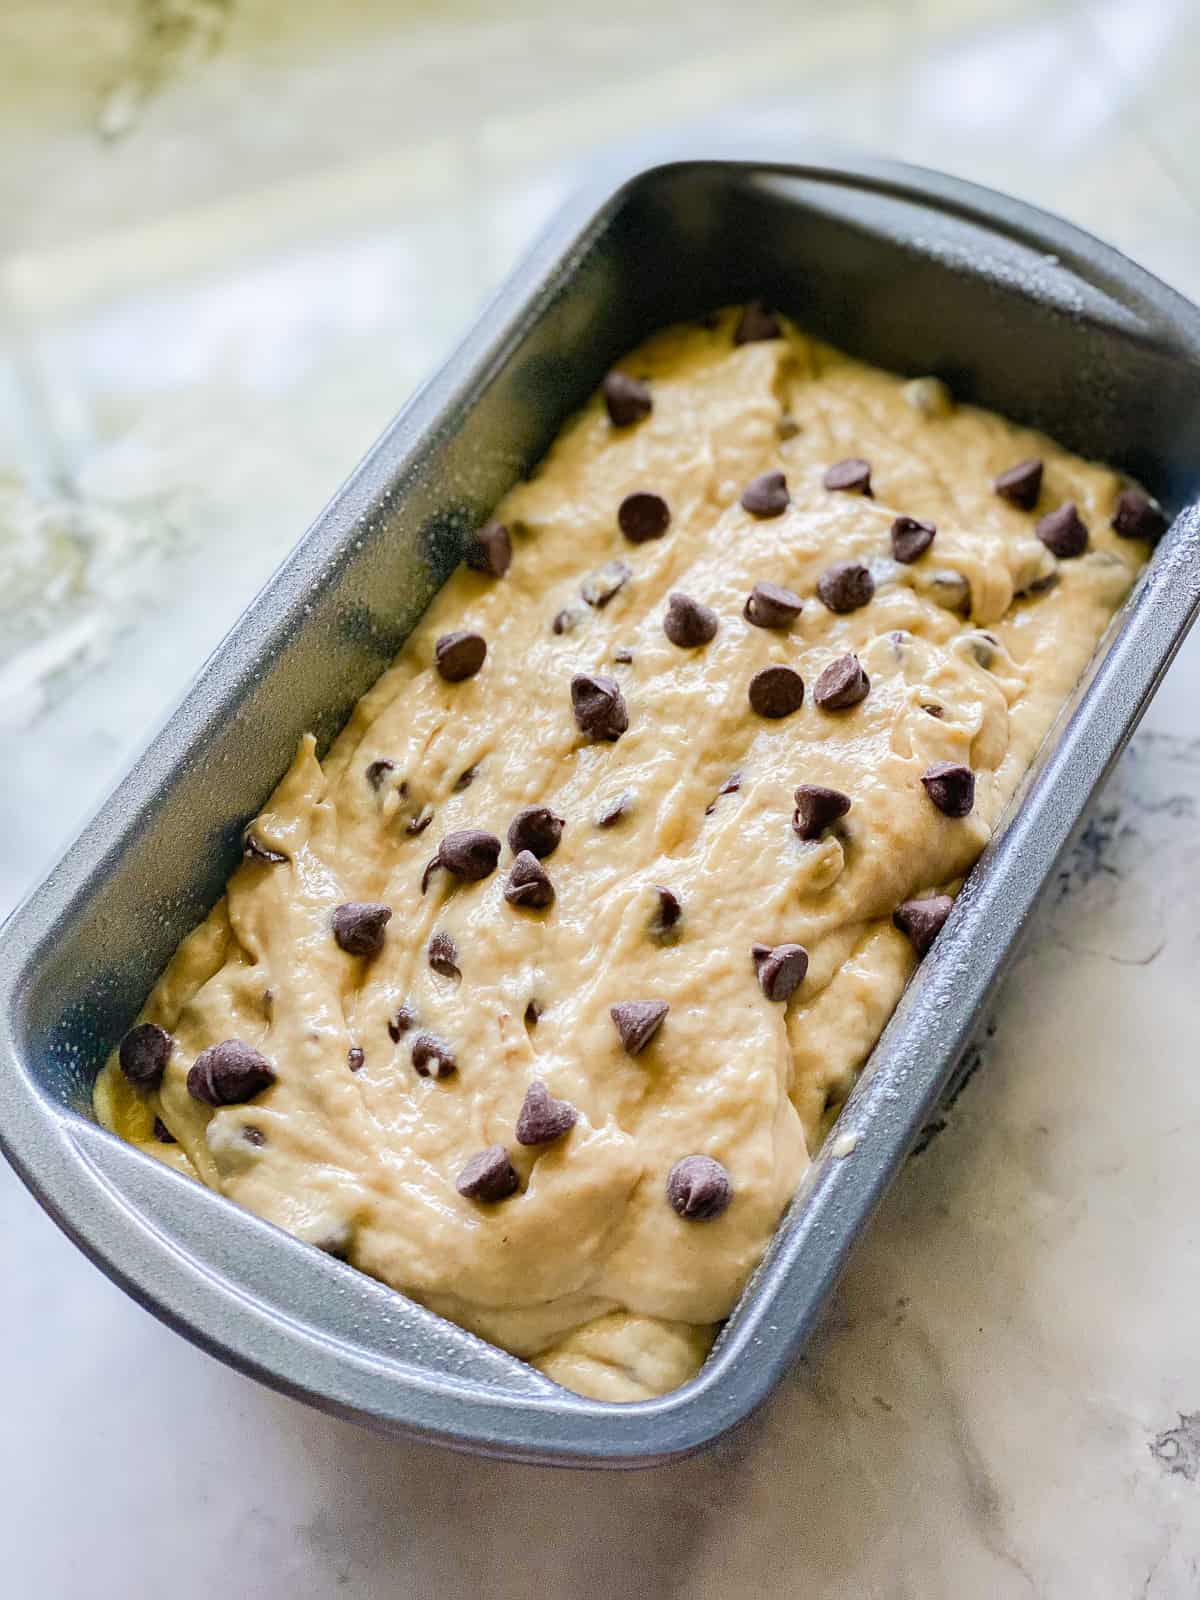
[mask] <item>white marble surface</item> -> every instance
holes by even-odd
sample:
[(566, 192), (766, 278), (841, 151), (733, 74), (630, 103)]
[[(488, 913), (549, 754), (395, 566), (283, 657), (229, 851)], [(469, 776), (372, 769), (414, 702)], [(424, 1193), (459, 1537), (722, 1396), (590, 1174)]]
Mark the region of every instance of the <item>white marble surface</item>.
[[(1032, 5), (1015, 0), (919, 0), (815, 6), (744, 0), (734, 29), (724, 6), (613, 1), (585, 21), (537, 0), (510, 7), (282, 6), (275, 0), (92, 0), (10, 0), (0, 16), (0, 57), (18, 66), (18, 91), (0, 98), (0, 464), (22, 480), (0, 498), (0, 714), (8, 730), (0, 809), (0, 910), (16, 899), (130, 759), (194, 668), (419, 375), (440, 354), (593, 149), (612, 138), (717, 113), (776, 133), (787, 151), (830, 133), (1037, 198), (1108, 236), (1185, 291), (1200, 297), (1200, 171), (1195, 166), (1200, 19), (1189, 0)], [(1200, 639), (1182, 654), (994, 1008), (975, 1073), (930, 1146), (910, 1162), (858, 1253), (810, 1353), (757, 1420), (706, 1457), (642, 1475), (565, 1474), (480, 1462), (380, 1440), (266, 1392), (192, 1349), (109, 1286), (0, 1169), (0, 1362), (8, 1380), (0, 1424), (0, 1518), (5, 1596), (291, 1600), (409, 1596), (869, 1596), (1188, 1600), (1200, 1592), (1200, 1237), (1194, 1203), (1200, 931)]]

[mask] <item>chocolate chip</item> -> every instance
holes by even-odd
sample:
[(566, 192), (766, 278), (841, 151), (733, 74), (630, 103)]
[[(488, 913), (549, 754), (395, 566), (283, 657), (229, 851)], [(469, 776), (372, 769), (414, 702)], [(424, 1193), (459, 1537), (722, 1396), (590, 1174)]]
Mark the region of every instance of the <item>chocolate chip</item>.
[(728, 1207), (733, 1197), (732, 1184), (726, 1169), (712, 1158), (702, 1155), (690, 1155), (675, 1163), (668, 1176), (666, 1190), (668, 1201), (679, 1216), (686, 1220), (712, 1220), (721, 1215)]
[(895, 559), (904, 564), (912, 564), (931, 546), (936, 533), (936, 525), (902, 514), (893, 521), (890, 532), (892, 552)]
[(157, 1088), (161, 1082), (174, 1044), (172, 1035), (156, 1024), (142, 1023), (134, 1026), (122, 1039), (118, 1052), (119, 1064), (126, 1077), (141, 1088)]
[(785, 475), (781, 471), (771, 470), (756, 476), (745, 487), (740, 498), (741, 507), (760, 520), (770, 519), (781, 516), (791, 502)]
[(873, 498), (870, 463), (861, 458), (846, 458), (830, 466), (823, 475), (823, 487), (829, 491), (856, 492), (868, 498)]
[(733, 333), (733, 344), (738, 345), (769, 340), (781, 337), (782, 330), (778, 320), (761, 299), (754, 299), (745, 305)]
[(159, 1142), (166, 1144), (174, 1144), (178, 1142), (175, 1137), (170, 1131), (160, 1117), (155, 1116), (153, 1126), (153, 1137)]
[(590, 606), (596, 609), (603, 609), (632, 577), (632, 570), (624, 560), (613, 559), (582, 581), (580, 592), (583, 599)]
[(804, 695), (804, 683), (799, 673), (785, 665), (772, 665), (759, 670), (751, 679), (748, 690), (749, 702), (753, 711), (764, 718), (775, 719), (783, 718), (797, 711), (802, 706)]
[(551, 623), (553, 634), (560, 635), (573, 631), (581, 619), (581, 613), (575, 608), (567, 607), (559, 611)]
[(861, 702), (869, 694), (870, 680), (855, 654), (848, 654), (834, 660), (822, 670), (813, 688), (813, 698), (820, 708), (827, 711), (847, 709)]
[(365, 772), (366, 780), (373, 791), (378, 792), (387, 774), (395, 769), (395, 765), (390, 759), (382, 758), (370, 763)]
[(431, 937), (427, 949), (428, 962), (431, 969), (440, 975), (455, 980), (461, 980), (462, 974), (457, 962), (458, 953), (456, 943), (450, 934), (444, 930), (436, 930)]
[(571, 680), (571, 695), (574, 717), (581, 732), (592, 739), (615, 741), (628, 729), (628, 713), (622, 693), (616, 681), (607, 675), (599, 674), (594, 675), (578, 674)]
[(446, 682), (459, 682), (468, 679), (478, 673), (483, 664), (487, 651), (486, 643), (480, 635), (466, 631), (455, 631), (442, 636), (436, 641), (435, 656), (437, 671)]
[(409, 1005), (400, 1005), (393, 1018), (389, 1019), (387, 1025), (387, 1030), (393, 1042), (399, 1042), (401, 1036), (415, 1025), (416, 1017), (415, 1013)]
[(509, 530), (504, 524), (493, 520), (480, 529), (466, 547), (465, 556), (466, 564), (472, 569), (496, 578), (502, 578), (510, 568), (512, 559), (512, 545)]
[(500, 839), (480, 829), (464, 829), (451, 832), (444, 837), (436, 854), (427, 865), (422, 876), (421, 892), (425, 894), (432, 871), (441, 866), (455, 876), (468, 881), (478, 881), (486, 878), (495, 870), (501, 849)]
[(945, 894), (909, 900), (897, 907), (893, 914), (893, 922), (896, 928), (908, 936), (919, 956), (926, 954), (943, 926), (953, 908), (953, 899)]
[(651, 924), (651, 931), (658, 935), (663, 935), (675, 928), (682, 916), (682, 904), (676, 893), (668, 887), (655, 884), (654, 889), (658, 903)]
[(1036, 505), (1041, 489), (1043, 474), (1043, 461), (1039, 458), (1028, 458), (1003, 471), (995, 478), (993, 486), (995, 493), (1020, 509), (1030, 511)]
[(549, 857), (559, 845), (565, 824), (564, 820), (546, 806), (535, 806), (522, 809), (513, 819), (507, 831), (507, 841), (514, 856), (526, 850), (541, 860)]
[(632, 809), (635, 797), (632, 792), (627, 790), (606, 805), (596, 817), (596, 826), (602, 828), (608, 828), (614, 825)]
[(621, 428), (627, 427), (649, 415), (653, 404), (650, 391), (645, 384), (619, 371), (612, 371), (605, 377), (602, 387), (603, 397), (612, 426)]
[(848, 796), (833, 788), (812, 784), (800, 784), (794, 792), (795, 810), (792, 823), (793, 829), (802, 840), (811, 841), (819, 838), (825, 829), (848, 813), (852, 803)]
[(939, 811), (950, 818), (962, 818), (969, 814), (974, 805), (975, 777), (970, 768), (960, 763), (946, 761), (927, 768), (921, 780), (931, 801)]
[(618, 1032), (622, 1046), (630, 1056), (636, 1056), (645, 1048), (657, 1032), (669, 1010), (668, 1004), (660, 1001), (629, 1001), (610, 1007), (610, 1014)]
[(943, 707), (936, 703), (922, 703), (920, 709), (928, 715), (937, 719), (944, 719), (945, 712)]
[(613, 650), (613, 662), (619, 664), (631, 664), (634, 659), (634, 654), (631, 648), (624, 646), (619, 646)]
[(1075, 503), (1068, 501), (1038, 520), (1034, 531), (1043, 544), (1059, 559), (1070, 559), (1082, 555), (1088, 546), (1088, 529), (1079, 517)]
[(971, 590), (969, 580), (960, 572), (950, 569), (941, 569), (928, 574), (926, 580), (928, 591), (935, 603), (945, 609), (964, 615), (968, 615), (971, 607)]
[(834, 564), (821, 574), (817, 584), (817, 593), (822, 602), (830, 611), (841, 614), (852, 612), (868, 604), (874, 596), (875, 586), (871, 573), (866, 566), (854, 561), (842, 561)]
[(618, 508), (618, 524), (622, 532), (630, 542), (638, 544), (659, 538), (667, 531), (670, 521), (670, 511), (666, 501), (660, 495), (647, 491), (637, 491), (625, 497)]
[(799, 423), (792, 416), (782, 416), (777, 423), (776, 432), (779, 439), (785, 442), (797, 436), (802, 431)]
[(1154, 543), (1162, 536), (1168, 525), (1168, 519), (1157, 501), (1140, 488), (1132, 486), (1123, 490), (1118, 497), (1110, 524), (1118, 535), (1125, 538), (1139, 538)]
[(488, 1202), (497, 1202), (512, 1196), (519, 1188), (519, 1178), (503, 1145), (494, 1145), (478, 1153), (469, 1160), (455, 1181), (456, 1190), (465, 1197)]
[(340, 905), (334, 910), (331, 921), (334, 938), (341, 949), (352, 955), (360, 957), (374, 957), (382, 950), (385, 939), (385, 929), (392, 916), (392, 910), (384, 904), (351, 902)]
[(783, 629), (790, 626), (802, 609), (802, 600), (795, 592), (785, 587), (769, 582), (760, 582), (755, 585), (745, 604), (743, 614), (746, 620), (755, 626), (768, 629)]
[(241, 1131), (241, 1136), (246, 1143), (256, 1147), (262, 1147), (266, 1142), (265, 1134), (261, 1128), (253, 1124), (244, 1124)]
[(432, 822), (434, 817), (434, 808), (426, 806), (406, 824), (406, 832), (411, 835), (418, 836), (426, 830)]
[(261, 862), (265, 864), (284, 864), (290, 859), (287, 855), (265, 845), (248, 826), (244, 831), (242, 837), (243, 856), (247, 859)]
[(711, 642), (718, 630), (719, 622), (715, 611), (684, 594), (676, 592), (670, 595), (663, 623), (664, 631), (669, 641), (683, 649), (697, 648)]
[(188, 1073), (186, 1083), (188, 1093), (195, 1099), (214, 1107), (218, 1107), (247, 1102), (276, 1081), (276, 1075), (270, 1064), (256, 1049), (238, 1039), (229, 1039), (203, 1050), (196, 1058)]
[(537, 910), (545, 909), (551, 905), (555, 897), (554, 887), (548, 875), (536, 856), (530, 850), (523, 850), (516, 856), (504, 890), (505, 899), (512, 905)]
[(515, 1135), (518, 1143), (524, 1146), (534, 1146), (548, 1144), (562, 1137), (572, 1129), (578, 1120), (578, 1110), (569, 1103), (552, 1097), (545, 1083), (535, 1078), (528, 1087), (516, 1124)]
[(717, 796), (706, 808), (705, 815), (711, 815), (716, 809), (717, 799), (727, 794), (736, 792), (741, 788), (742, 775), (740, 771), (733, 771), (718, 791)]
[(798, 944), (786, 943), (773, 947), (761, 944), (754, 945), (751, 951), (761, 989), (768, 1000), (774, 1002), (786, 1002), (801, 984), (808, 970), (809, 960), (808, 952)]
[(465, 791), (474, 781), (478, 773), (478, 763), (464, 770), (455, 781), (451, 791), (456, 793)]
[(525, 1009), (524, 1020), (526, 1027), (531, 1029), (537, 1026), (543, 1013), (543, 1007), (536, 999), (530, 999)]
[(348, 1049), (348, 1063), (350, 1071), (355, 1073), (361, 1070), (365, 1064), (365, 1052), (361, 1047), (353, 1046)]
[(457, 1071), (457, 1062), (453, 1050), (442, 1040), (433, 1035), (421, 1033), (413, 1040), (411, 1048), (412, 1065), (419, 1076), (441, 1080)]

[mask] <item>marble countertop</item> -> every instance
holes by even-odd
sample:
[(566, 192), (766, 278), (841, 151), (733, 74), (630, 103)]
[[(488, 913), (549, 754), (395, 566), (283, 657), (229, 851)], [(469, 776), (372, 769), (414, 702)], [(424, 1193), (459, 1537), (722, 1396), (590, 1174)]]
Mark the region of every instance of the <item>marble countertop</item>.
[[(776, 137), (785, 152), (829, 135), (961, 173), (1049, 205), (1111, 239), (1186, 293), (1200, 299), (1200, 171), (1181, 158), (1200, 133), (1200, 18), (1190, 0), (909, 0), (824, 7), (744, 0), (734, 33), (716, 0), (647, 8), (619, 0), (585, 23), (542, 0), (521, 0), (500, 20), (477, 4), (284, 8), (273, 0), (93, 0), (81, 29), (76, 6), (12, 0), (0, 22), (0, 50), (23, 67), (0, 170), (0, 689), (8, 772), (0, 791), (0, 913), (32, 883), (127, 764), (248, 598), (601, 145), (713, 115)], [(391, 1597), (773, 1596), (1192, 1600), (1200, 1591), (1200, 1251), (1191, 1142), (1199, 1132), (1200, 947), (1200, 635), (1182, 653), (1059, 876), (976, 1044), (970, 1079), (902, 1173), (831, 1303), (819, 1338), (760, 1415), (706, 1455), (655, 1471), (618, 1476), (514, 1467), (383, 1440), (270, 1393), (188, 1346), (107, 1283), (0, 1168), (0, 1361), (9, 1378), (0, 1433), (0, 1530), (13, 1600)]]

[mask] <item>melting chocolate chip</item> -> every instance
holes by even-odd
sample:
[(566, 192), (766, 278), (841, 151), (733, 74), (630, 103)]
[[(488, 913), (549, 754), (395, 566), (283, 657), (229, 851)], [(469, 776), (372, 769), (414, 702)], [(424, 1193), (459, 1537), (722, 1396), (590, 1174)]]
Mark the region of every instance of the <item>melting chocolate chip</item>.
[(619, 686), (613, 678), (602, 674), (591, 675), (579, 674), (571, 680), (571, 695), (574, 717), (581, 732), (592, 739), (614, 741), (628, 729), (628, 712)]
[(848, 796), (833, 788), (812, 784), (800, 784), (794, 792), (795, 810), (792, 823), (793, 829), (802, 840), (810, 841), (818, 839), (826, 828), (850, 811), (852, 802)]
[(769, 582), (760, 582), (755, 585), (745, 604), (743, 614), (746, 620), (755, 626), (768, 629), (783, 629), (789, 627), (801, 611), (803, 602), (795, 592), (785, 587)]
[(659, 538), (666, 533), (670, 523), (670, 511), (666, 501), (660, 495), (647, 491), (637, 491), (623, 498), (618, 510), (618, 524), (622, 532), (630, 542), (638, 544)]
[(1079, 516), (1074, 502), (1068, 501), (1039, 519), (1035, 526), (1035, 534), (1058, 559), (1070, 559), (1082, 555), (1088, 546), (1088, 529)]
[(596, 609), (603, 609), (632, 577), (632, 570), (624, 560), (613, 559), (585, 579), (581, 585), (580, 593), (586, 603)]
[(509, 530), (504, 524), (493, 520), (480, 529), (466, 547), (465, 561), (470, 568), (498, 579), (503, 577), (510, 568), (512, 559), (512, 544)]
[(518, 1143), (524, 1146), (537, 1146), (554, 1142), (570, 1131), (578, 1120), (578, 1110), (569, 1103), (552, 1097), (545, 1083), (535, 1078), (528, 1087), (516, 1124), (515, 1135)]
[(612, 426), (622, 428), (627, 427), (649, 415), (653, 404), (650, 391), (644, 383), (623, 373), (614, 370), (607, 375), (602, 386), (603, 397)]
[(378, 792), (387, 774), (395, 769), (395, 763), (388, 759), (382, 758), (369, 763), (365, 772), (366, 780), (373, 791)]
[(871, 681), (855, 655), (848, 654), (834, 660), (823, 669), (813, 688), (813, 698), (820, 708), (827, 711), (847, 709), (863, 701), (869, 692)]
[(759, 670), (750, 681), (748, 692), (749, 703), (756, 714), (769, 719), (780, 719), (792, 714), (802, 706), (804, 695), (804, 683), (799, 673), (785, 665), (772, 665)]
[(507, 830), (507, 841), (514, 856), (526, 850), (541, 860), (549, 857), (558, 846), (565, 826), (565, 821), (546, 806), (525, 807), (514, 817)]
[(153, 1126), (153, 1137), (159, 1142), (166, 1144), (174, 1144), (178, 1142), (159, 1116), (155, 1116)]
[(486, 878), (495, 870), (501, 849), (500, 839), (480, 829), (464, 829), (451, 832), (444, 837), (436, 854), (427, 865), (422, 876), (421, 893), (425, 894), (432, 871), (441, 866), (455, 876), (468, 881), (478, 881)]
[(559, 611), (551, 623), (553, 634), (560, 635), (573, 631), (581, 619), (581, 613), (575, 608), (567, 607)]
[(1158, 502), (1143, 490), (1133, 485), (1125, 489), (1119, 494), (1110, 524), (1118, 535), (1125, 538), (1141, 538), (1153, 543), (1160, 539), (1168, 525), (1168, 519)]
[(401, 1005), (392, 1018), (388, 1020), (387, 1030), (393, 1042), (399, 1042), (401, 1036), (414, 1026), (416, 1021), (416, 1014), (409, 1005)]
[(834, 563), (821, 574), (817, 584), (817, 593), (822, 602), (830, 611), (841, 614), (852, 612), (868, 604), (874, 596), (875, 586), (873, 578), (867, 567), (853, 560)]
[(1030, 511), (1036, 505), (1041, 489), (1043, 474), (1043, 461), (1039, 458), (1028, 458), (1003, 471), (995, 478), (993, 486), (995, 493), (1020, 509)]
[(654, 889), (658, 901), (651, 925), (651, 931), (660, 936), (669, 932), (675, 928), (682, 916), (682, 904), (676, 893), (668, 887), (655, 884)]
[(705, 815), (711, 815), (716, 809), (717, 801), (721, 796), (738, 791), (741, 787), (742, 775), (740, 771), (733, 771), (718, 791), (713, 801), (707, 805)]
[(457, 964), (458, 953), (456, 943), (450, 934), (444, 930), (436, 930), (431, 937), (427, 949), (429, 966), (435, 972), (444, 977), (458, 981), (462, 976), (461, 970)]
[(252, 830), (252, 826), (248, 826), (244, 831), (242, 837), (243, 856), (247, 859), (269, 864), (283, 864), (289, 860), (287, 855), (265, 845)]
[(125, 1076), (133, 1083), (142, 1088), (157, 1088), (161, 1083), (174, 1043), (173, 1036), (160, 1026), (150, 1023), (142, 1023), (134, 1026), (122, 1039), (118, 1052), (119, 1064)]
[(790, 503), (790, 496), (785, 475), (781, 471), (773, 470), (758, 475), (747, 484), (740, 497), (740, 504), (748, 513), (761, 520), (771, 519), (782, 515)]
[(669, 1203), (679, 1216), (686, 1220), (711, 1220), (720, 1216), (728, 1207), (733, 1197), (732, 1185), (727, 1171), (720, 1163), (705, 1155), (692, 1155), (681, 1159), (672, 1167), (667, 1179), (666, 1192)]
[(754, 299), (745, 304), (733, 333), (733, 344), (738, 345), (780, 338), (782, 330), (776, 317), (761, 299)]
[(548, 875), (536, 856), (530, 850), (523, 850), (517, 855), (510, 872), (504, 891), (505, 899), (512, 905), (535, 910), (545, 909), (551, 905), (555, 897), (554, 887)]
[(218, 1107), (247, 1102), (276, 1081), (276, 1075), (270, 1064), (256, 1049), (238, 1039), (229, 1039), (203, 1050), (196, 1058), (188, 1073), (186, 1083), (188, 1093), (195, 1099), (214, 1107)]
[(350, 1071), (355, 1073), (361, 1070), (365, 1064), (365, 1052), (361, 1047), (353, 1046), (348, 1049), (348, 1063)]
[(669, 1010), (668, 1004), (660, 1001), (629, 1001), (610, 1007), (610, 1014), (615, 1025), (623, 1047), (630, 1056), (636, 1056), (646, 1047), (657, 1032)]
[(256, 1125), (247, 1123), (242, 1126), (242, 1137), (245, 1142), (256, 1147), (263, 1147), (266, 1142), (266, 1136), (262, 1129)]
[(873, 498), (870, 463), (861, 458), (846, 458), (828, 467), (823, 476), (823, 486), (827, 491), (857, 492), (868, 498)]
[(478, 772), (478, 763), (464, 770), (455, 781), (452, 792), (456, 793), (465, 791), (474, 781)]
[(766, 998), (773, 1002), (786, 1002), (801, 984), (808, 970), (809, 956), (804, 947), (793, 943), (786, 943), (773, 947), (756, 943), (751, 950), (760, 986)]
[(893, 521), (890, 532), (892, 552), (895, 559), (904, 564), (911, 564), (927, 551), (934, 539), (936, 532), (936, 525), (902, 514)]
[(342, 950), (356, 957), (374, 957), (382, 950), (385, 939), (385, 929), (392, 916), (392, 910), (384, 904), (351, 902), (340, 905), (333, 912), (331, 923), (335, 941)]
[(969, 814), (974, 805), (975, 777), (970, 768), (960, 763), (945, 761), (929, 767), (920, 779), (931, 801), (940, 812), (951, 818), (962, 818)]
[(919, 956), (925, 955), (941, 930), (953, 907), (953, 899), (945, 894), (909, 900), (897, 907), (893, 914), (893, 924), (910, 939)]
[(467, 631), (455, 631), (442, 636), (435, 643), (435, 659), (438, 672), (445, 681), (454, 683), (466, 680), (478, 673), (482, 666), (487, 652), (486, 642), (480, 635)]
[(676, 592), (670, 595), (663, 623), (664, 631), (669, 641), (683, 649), (697, 648), (711, 642), (718, 630), (719, 622), (715, 611), (684, 594)]
[(613, 826), (632, 809), (635, 797), (632, 792), (627, 790), (608, 803), (596, 817), (596, 826), (603, 828), (608, 828)]
[(465, 1197), (486, 1202), (498, 1202), (512, 1196), (519, 1188), (519, 1178), (503, 1145), (494, 1145), (478, 1153), (467, 1162), (455, 1181), (456, 1190)]
[(457, 1062), (454, 1052), (446, 1042), (429, 1033), (417, 1034), (411, 1045), (411, 1058), (413, 1066), (419, 1076), (437, 1080), (446, 1078), (457, 1070)]

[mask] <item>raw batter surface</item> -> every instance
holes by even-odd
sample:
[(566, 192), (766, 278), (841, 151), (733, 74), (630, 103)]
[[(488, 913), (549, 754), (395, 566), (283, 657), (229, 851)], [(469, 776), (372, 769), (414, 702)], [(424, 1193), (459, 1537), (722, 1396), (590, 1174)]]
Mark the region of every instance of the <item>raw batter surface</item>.
[(183, 943), (95, 1092), (103, 1122), (232, 1199), (531, 1361), (570, 1389), (620, 1401), (666, 1392), (696, 1372), (947, 908), (1164, 523), (1155, 505), (1111, 472), (987, 413), (956, 405), (934, 379), (908, 382), (849, 360), (753, 306), (654, 336), (567, 427), (537, 473), (512, 491), (388, 671), (364, 698), (323, 763), (309, 739), (247, 836), (247, 855), (209, 919)]

